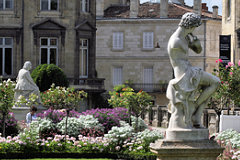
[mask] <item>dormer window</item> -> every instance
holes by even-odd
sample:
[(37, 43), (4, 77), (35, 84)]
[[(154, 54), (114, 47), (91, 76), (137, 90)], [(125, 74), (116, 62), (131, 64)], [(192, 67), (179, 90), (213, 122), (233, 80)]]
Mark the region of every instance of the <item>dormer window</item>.
[(58, 0), (41, 0), (41, 11), (57, 11), (58, 9), (58, 2), (59, 4)]
[(13, 10), (13, 3), (14, 5), (13, 1), (14, 0), (0, 0), (0, 10)]

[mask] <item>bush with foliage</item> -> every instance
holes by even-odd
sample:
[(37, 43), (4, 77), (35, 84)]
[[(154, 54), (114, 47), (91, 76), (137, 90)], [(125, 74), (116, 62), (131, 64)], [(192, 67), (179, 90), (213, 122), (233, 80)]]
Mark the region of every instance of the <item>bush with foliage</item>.
[(216, 138), (215, 138), (220, 145), (225, 148), (224, 152), (223, 153), (219, 158), (226, 159), (239, 160), (240, 158), (240, 133), (237, 132), (237, 131), (230, 129), (228, 129), (216, 135)]
[(2, 81), (2, 78), (0, 81), (0, 114), (1, 112), (3, 122), (1, 123), (3, 124), (2, 129), (3, 136), (5, 136), (5, 131), (6, 125), (5, 127), (6, 122), (5, 121), (10, 110), (10, 109), (14, 104), (14, 91), (16, 84), (16, 82), (10, 80), (10, 79)]
[[(41, 117), (42, 119), (45, 118), (50, 120), (54, 123), (58, 123), (63, 120), (63, 118), (67, 116), (67, 111), (66, 113), (66, 109), (57, 110), (53, 109), (55, 110), (51, 109), (48, 109), (48, 110), (41, 112), (43, 113), (39, 113), (38, 112), (37, 117)], [(80, 113), (79, 113), (74, 110), (70, 110), (69, 115), (68, 115), (70, 117), (74, 117), (78, 118), (80, 115)]]
[[(104, 130), (103, 126), (98, 122), (98, 120), (91, 115), (85, 115), (87, 116), (81, 115), (79, 118), (71, 117), (70, 116), (67, 120), (67, 134), (71, 136), (76, 137), (79, 135), (80, 135), (80, 131), (82, 131), (84, 129), (91, 129)], [(63, 133), (61, 134), (64, 134), (66, 130), (66, 116), (61, 122), (57, 124), (57, 129)], [(92, 130), (88, 130), (90, 131)]]
[(41, 93), (41, 97), (43, 105), (50, 108), (51, 107), (55, 109), (64, 109), (69, 108), (73, 109), (79, 106), (79, 104), (83, 99), (87, 97), (87, 93), (83, 91), (77, 91), (73, 88), (69, 88), (61, 87), (57, 86), (56, 88), (55, 84), (52, 84), (50, 89), (49, 89), (46, 91)]
[(82, 113), (84, 115), (92, 115), (96, 118), (98, 119), (99, 123), (101, 123), (104, 127), (104, 132), (106, 133), (114, 126), (120, 126), (120, 121), (124, 121), (128, 122), (129, 121), (129, 117), (128, 110), (125, 108), (117, 107), (119, 108), (107, 109), (106, 108), (100, 109), (94, 109), (88, 110)]
[[(10, 111), (6, 117), (5, 122), (6, 131), (5, 129), (5, 132), (6, 136), (14, 136), (18, 134), (18, 130), (19, 128), (17, 124), (17, 120), (15, 118), (14, 114), (11, 112)], [(2, 114), (0, 117), (0, 131), (2, 134), (3, 128), (4, 124), (3, 126)]]
[[(111, 90), (109, 93), (111, 97), (108, 101), (110, 105), (111, 105), (114, 107), (124, 107), (128, 109), (128, 112), (131, 116), (133, 113), (136, 117), (140, 117), (142, 113), (146, 111), (151, 107), (152, 103), (152, 97), (147, 93), (141, 90), (140, 91), (136, 93), (133, 89), (124, 85), (119, 85), (114, 87), (114, 91), (111, 92)], [(137, 124), (134, 129), (135, 129), (135, 132), (138, 132), (139, 129)], [(130, 120), (130, 125), (131, 123), (131, 118)]]
[(42, 64), (38, 66), (32, 71), (31, 75), (34, 81), (37, 85), (39, 88), (41, 92), (45, 91), (50, 88), (50, 87), (53, 83), (57, 86), (68, 87), (69, 83), (62, 69), (57, 66), (53, 64)]

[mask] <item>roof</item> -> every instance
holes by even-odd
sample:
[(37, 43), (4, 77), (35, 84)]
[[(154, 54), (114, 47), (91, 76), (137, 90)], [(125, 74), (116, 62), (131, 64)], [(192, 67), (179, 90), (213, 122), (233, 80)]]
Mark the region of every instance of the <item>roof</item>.
[[(147, 3), (140, 4), (138, 16), (138, 18), (160, 18), (160, 3), (153, 3), (145, 2)], [(116, 5), (115, 5), (107, 8), (104, 12), (104, 17), (107, 18), (129, 18), (130, 12), (130, 6)], [(188, 5), (183, 5), (171, 3), (169, 3), (169, 9), (168, 18), (181, 18), (184, 13), (193, 11), (193, 7), (187, 6)], [(212, 12), (202, 9), (202, 18), (212, 18), (213, 15)], [(217, 19), (221, 19), (221, 16), (218, 16)]]

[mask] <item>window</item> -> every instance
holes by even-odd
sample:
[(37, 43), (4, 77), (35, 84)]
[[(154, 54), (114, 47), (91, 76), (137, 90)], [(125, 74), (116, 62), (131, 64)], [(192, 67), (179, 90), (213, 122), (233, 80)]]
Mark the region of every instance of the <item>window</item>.
[(153, 67), (144, 67), (143, 74), (143, 81), (144, 85), (143, 85), (144, 87), (143, 88), (144, 90), (149, 92), (152, 91), (153, 87)]
[(41, 38), (40, 41), (40, 64), (54, 64), (58, 65), (57, 61), (58, 51), (58, 39), (56, 38)]
[(88, 56), (89, 44), (89, 40), (87, 39), (80, 39), (80, 52), (79, 59), (80, 57), (79, 61), (80, 63), (79, 67), (81, 68), (79, 68), (80, 72), (80, 78), (87, 78), (88, 76)]
[(41, 0), (41, 10), (44, 11), (54, 11), (58, 10), (58, 0)]
[(227, 0), (227, 17), (230, 17), (231, 15), (231, 0)]
[(13, 43), (13, 38), (5, 37), (0, 37), (0, 64), (1, 62), (0, 67), (0, 75), (11, 75), (12, 73), (12, 59)]
[(153, 49), (154, 47), (154, 42), (153, 44), (154, 40), (154, 37), (153, 32), (143, 32), (143, 49)]
[(113, 49), (119, 50), (123, 49), (123, 32), (114, 32), (113, 35)]
[(122, 67), (114, 67), (113, 70), (113, 86), (120, 85), (122, 84)]
[(81, 11), (84, 12), (89, 12), (90, 10), (90, 5), (89, 0), (81, 0)]
[(13, 10), (13, 0), (0, 0), (0, 10)]

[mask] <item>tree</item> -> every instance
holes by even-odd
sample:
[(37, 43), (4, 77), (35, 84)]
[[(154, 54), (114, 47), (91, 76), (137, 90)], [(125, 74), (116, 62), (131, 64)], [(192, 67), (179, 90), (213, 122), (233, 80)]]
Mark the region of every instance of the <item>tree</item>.
[[(130, 115), (134, 115), (137, 117), (136, 120), (135, 132), (138, 132), (139, 128), (138, 127), (138, 119), (141, 115), (143, 112), (147, 111), (152, 104), (152, 97), (147, 93), (141, 90), (138, 92), (133, 92), (135, 91), (131, 88), (124, 85), (119, 85), (114, 87), (114, 91), (111, 92), (111, 90), (109, 93), (111, 97), (108, 101), (110, 105), (111, 105), (114, 107), (123, 107), (128, 109), (130, 117), (132, 116)], [(131, 117), (130, 119), (130, 125), (131, 123)]]

